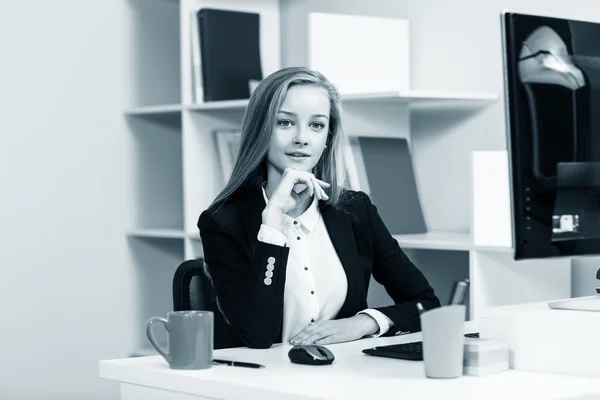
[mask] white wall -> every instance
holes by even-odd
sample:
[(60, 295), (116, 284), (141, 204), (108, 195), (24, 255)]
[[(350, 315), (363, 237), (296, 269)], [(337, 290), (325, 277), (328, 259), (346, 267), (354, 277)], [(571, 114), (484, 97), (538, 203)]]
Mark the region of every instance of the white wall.
[[(282, 0), (282, 66), (307, 65), (307, 12), (314, 11), (406, 18), (410, 21), (411, 47), (411, 84), (413, 89), (491, 91), (500, 94), (500, 100), (489, 108), (472, 115), (460, 114), (442, 114), (437, 120), (421, 121), (413, 125), (413, 149), (417, 179), (428, 229), (437, 230), (469, 231), (469, 182), (470, 154), (472, 150), (506, 150), (500, 15), (503, 9), (586, 20), (600, 21), (600, 3), (596, 0), (579, 0), (572, 2), (553, 0), (417, 0), (402, 1), (394, 0), (342, 0), (330, 1), (308, 0)], [(600, 264), (596, 257), (574, 262), (573, 296), (593, 294), (592, 288), (596, 286), (595, 273)], [(393, 37), (385, 44), (393, 47)], [(442, 135), (448, 140), (436, 140)], [(439, 179), (440, 174), (444, 174), (444, 179)]]
[[(134, 177), (136, 158), (134, 142), (122, 113), (124, 109), (143, 99), (150, 102), (160, 95), (177, 102), (178, 92), (160, 87), (155, 92), (139, 83), (156, 71), (156, 65), (147, 53), (148, 66), (134, 65), (132, 56), (138, 31), (135, 21), (136, 1), (29, 0), (25, 1), (3, 1), (0, 6), (0, 48), (2, 52), (0, 74), (1, 131), (0, 136), (0, 313), (0, 399), (118, 399), (118, 384), (97, 378), (97, 362), (101, 359), (126, 357), (134, 349), (139, 333), (133, 323), (138, 317), (136, 299), (136, 272), (124, 233), (133, 226), (135, 215)], [(153, 22), (156, 38), (159, 33), (156, 17)]]

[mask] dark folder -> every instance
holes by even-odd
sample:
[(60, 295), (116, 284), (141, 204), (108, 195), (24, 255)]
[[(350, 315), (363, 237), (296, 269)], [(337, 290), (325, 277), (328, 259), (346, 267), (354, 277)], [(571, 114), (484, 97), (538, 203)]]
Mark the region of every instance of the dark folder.
[(254, 80), (262, 80), (262, 69), (260, 57), (260, 14), (239, 11), (203, 8), (197, 11), (200, 40), (200, 50), (203, 92), (203, 101), (210, 101), (244, 99), (248, 99), (250, 95), (249, 81)]
[(359, 141), (370, 189), (370, 194), (385, 224), (392, 234), (413, 234), (426, 233), (427, 229), (418, 193), (411, 155), (407, 140), (403, 138), (360, 137)]

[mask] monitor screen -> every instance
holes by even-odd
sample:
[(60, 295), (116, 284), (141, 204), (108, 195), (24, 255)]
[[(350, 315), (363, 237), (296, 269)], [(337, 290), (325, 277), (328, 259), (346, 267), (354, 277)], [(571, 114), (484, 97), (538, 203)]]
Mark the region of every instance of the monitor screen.
[(505, 12), (502, 17), (508, 149), (511, 173), (511, 182), (513, 241), (515, 248), (515, 259), (537, 258), (600, 254), (600, 24), (552, 17)]

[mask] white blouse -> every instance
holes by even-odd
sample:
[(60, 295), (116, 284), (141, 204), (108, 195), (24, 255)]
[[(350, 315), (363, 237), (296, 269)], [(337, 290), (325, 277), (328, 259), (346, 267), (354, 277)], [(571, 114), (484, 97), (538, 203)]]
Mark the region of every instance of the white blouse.
[[(335, 317), (344, 303), (347, 293), (347, 281), (345, 272), (329, 236), (318, 206), (318, 202), (315, 197), (308, 209), (296, 219), (285, 214), (282, 232), (262, 223), (258, 234), (258, 241), (281, 246), (287, 244), (290, 249), (287, 264), (284, 297), (284, 309), (282, 333), (282, 342), (287, 342), (304, 328), (317, 320), (329, 320)], [(377, 337), (387, 332), (393, 323), (385, 314), (373, 309), (367, 309), (360, 311), (373, 317), (379, 325), (379, 331), (372, 337)], [(262, 192), (266, 204), (268, 200), (263, 186)]]

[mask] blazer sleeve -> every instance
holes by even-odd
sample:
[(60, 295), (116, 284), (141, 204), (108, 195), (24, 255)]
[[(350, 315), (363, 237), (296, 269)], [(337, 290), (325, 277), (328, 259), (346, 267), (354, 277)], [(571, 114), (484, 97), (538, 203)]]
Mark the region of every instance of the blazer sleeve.
[(280, 335), (283, 316), (283, 302), (287, 262), (290, 248), (256, 240), (253, 244), (250, 253), (247, 252), (247, 244), (241, 242), (235, 234), (230, 233), (234, 229), (228, 229), (225, 220), (210, 219), (204, 212), (200, 217), (198, 225), (204, 251), (204, 260), (210, 274), (220, 307), (234, 334), (247, 346), (253, 348), (268, 348), (277, 341)]
[(373, 249), (373, 276), (376, 281), (383, 285), (395, 304), (388, 306), (374, 308), (389, 317), (393, 321), (393, 326), (381, 336), (392, 336), (399, 332), (403, 333), (421, 331), (420, 319), (416, 304), (420, 301), (425, 310), (441, 306), (440, 302), (433, 289), (423, 274), (404, 253), (383, 222), (375, 206), (367, 195), (362, 194), (366, 205)]

